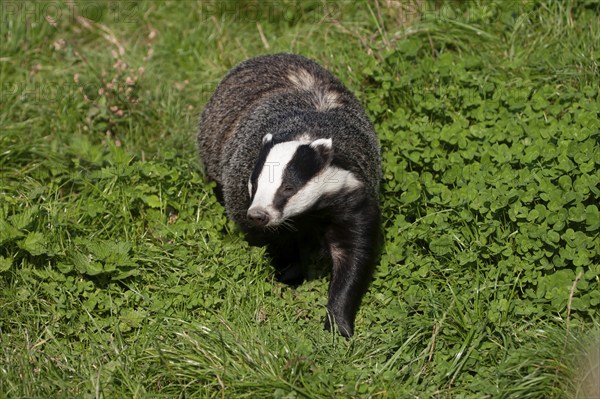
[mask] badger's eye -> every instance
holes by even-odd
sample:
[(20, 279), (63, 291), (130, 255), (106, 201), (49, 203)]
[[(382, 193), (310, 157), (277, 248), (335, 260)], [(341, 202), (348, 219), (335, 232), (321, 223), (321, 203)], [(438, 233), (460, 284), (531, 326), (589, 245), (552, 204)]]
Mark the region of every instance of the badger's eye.
[(282, 185), (282, 190), (284, 194), (292, 194), (294, 191), (294, 186), (290, 184), (286, 184)]

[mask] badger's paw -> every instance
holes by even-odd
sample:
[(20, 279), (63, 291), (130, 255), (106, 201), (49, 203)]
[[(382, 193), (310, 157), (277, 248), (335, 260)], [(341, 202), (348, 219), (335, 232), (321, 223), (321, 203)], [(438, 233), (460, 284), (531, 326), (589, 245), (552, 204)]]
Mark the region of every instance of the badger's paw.
[(276, 276), (277, 280), (282, 283), (292, 287), (297, 287), (303, 283), (305, 279), (304, 271), (301, 265), (297, 264), (293, 264), (286, 267), (277, 271)]
[(342, 336), (346, 338), (353, 337), (354, 331), (352, 324), (345, 320), (341, 317), (335, 318), (332, 314), (328, 312), (327, 316), (326, 316), (324, 325), (324, 329), (331, 332), (336, 327), (336, 331)]

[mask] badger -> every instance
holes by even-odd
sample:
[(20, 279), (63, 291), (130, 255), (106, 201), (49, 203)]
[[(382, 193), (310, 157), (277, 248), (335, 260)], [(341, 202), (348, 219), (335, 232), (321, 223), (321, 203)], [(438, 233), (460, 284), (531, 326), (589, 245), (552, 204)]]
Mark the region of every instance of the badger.
[(380, 144), (372, 125), (358, 100), (334, 75), (313, 61), (295, 54), (276, 54), (252, 58), (237, 65), (221, 81), (200, 116), (197, 140), (205, 178), (216, 183), (215, 192), (230, 218), (238, 225), (250, 245), (265, 246), (279, 281), (295, 286), (306, 278), (305, 262), (308, 252), (326, 253), (332, 267), (324, 329), (331, 331), (335, 322), (338, 333), (346, 337), (353, 336), (355, 318), (363, 296), (367, 289), (379, 254), (380, 236), (380, 214), (378, 195), (381, 172)]

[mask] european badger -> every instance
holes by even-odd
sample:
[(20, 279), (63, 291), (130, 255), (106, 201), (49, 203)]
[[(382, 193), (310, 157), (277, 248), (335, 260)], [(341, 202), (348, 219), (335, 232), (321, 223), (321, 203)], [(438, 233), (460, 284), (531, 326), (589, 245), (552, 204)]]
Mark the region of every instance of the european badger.
[(361, 299), (367, 288), (377, 258), (380, 233), (380, 213), (378, 203), (378, 188), (381, 175), (379, 142), (371, 124), (356, 98), (337, 78), (314, 62), (298, 55), (278, 54), (254, 58), (243, 62), (230, 71), (218, 86), (200, 117), (198, 144), (206, 178), (217, 183), (216, 192), (231, 219), (236, 222), (251, 245), (266, 245), (280, 281), (290, 284), (299, 284), (304, 278), (301, 262), (311, 244), (316, 243), (330, 255), (333, 264), (327, 307), (329, 315), (324, 326), (330, 331), (332, 318), (343, 336), (352, 336), (355, 318)]

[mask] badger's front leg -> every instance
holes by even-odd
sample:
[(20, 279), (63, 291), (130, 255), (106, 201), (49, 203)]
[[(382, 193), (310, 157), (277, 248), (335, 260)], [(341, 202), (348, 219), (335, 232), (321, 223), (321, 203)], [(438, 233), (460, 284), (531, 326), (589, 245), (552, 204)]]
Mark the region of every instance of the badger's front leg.
[(298, 286), (305, 280), (304, 271), (300, 262), (300, 253), (297, 242), (292, 239), (280, 239), (280, 240), (272, 242), (267, 246), (267, 251), (272, 259), (272, 262), (276, 272), (276, 277), (279, 282), (292, 286)]
[(365, 199), (350, 211), (346, 210), (328, 229), (325, 236), (331, 254), (333, 265), (327, 307), (328, 313), (325, 323), (325, 329), (331, 330), (331, 322), (335, 322), (341, 335), (347, 337), (353, 336), (354, 330), (354, 321), (363, 296), (367, 290), (374, 269), (380, 242), (380, 218), (378, 204), (373, 200)]

